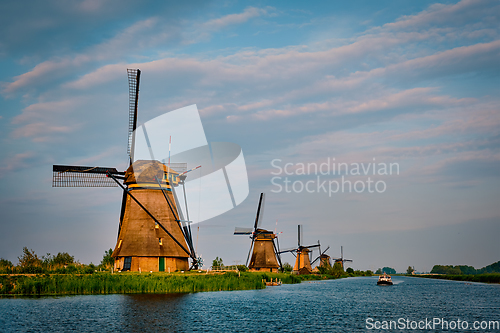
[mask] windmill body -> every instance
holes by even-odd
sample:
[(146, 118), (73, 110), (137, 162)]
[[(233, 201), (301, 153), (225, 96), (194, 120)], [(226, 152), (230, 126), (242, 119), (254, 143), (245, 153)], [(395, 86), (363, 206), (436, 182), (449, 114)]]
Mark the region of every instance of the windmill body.
[[(189, 256), (149, 215), (128, 195), (125, 204), (124, 213), (116, 245), (112, 255), (115, 259), (115, 270), (144, 271), (164, 271), (173, 272), (177, 270), (189, 270), (188, 260)], [(182, 240), (181, 244), (186, 248), (188, 247), (183, 235), (181, 227), (177, 221), (178, 212), (172, 188), (166, 179), (162, 180), (159, 186), (155, 178), (162, 179), (165, 174), (178, 175), (175, 171), (157, 161), (137, 161), (129, 167), (125, 175), (125, 182), (134, 196), (161, 224), (176, 240)], [(165, 201), (164, 192), (173, 207), (172, 211)]]
[(320, 262), (319, 266), (322, 267), (331, 267), (331, 257), (329, 255), (325, 254), (321, 254), (320, 257)]
[(304, 248), (302, 249), (297, 250), (296, 255), (296, 259), (295, 264), (293, 270), (294, 273), (299, 274), (310, 274), (312, 271), (312, 269), (310, 261), (310, 252), (313, 252), (307, 248)]
[(257, 234), (254, 241), (252, 255), (248, 267), (250, 271), (277, 272), (280, 266), (277, 259), (275, 249), (274, 240), (276, 239), (276, 235), (273, 232), (262, 229), (257, 229)]

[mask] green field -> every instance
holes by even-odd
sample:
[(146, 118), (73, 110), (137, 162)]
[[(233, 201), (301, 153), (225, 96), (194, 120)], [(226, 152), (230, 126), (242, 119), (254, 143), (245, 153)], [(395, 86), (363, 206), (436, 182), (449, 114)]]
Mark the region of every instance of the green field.
[(227, 272), (219, 274), (190, 273), (117, 273), (113, 274), (107, 273), (81, 274), (72, 274), (0, 275), (0, 295), (60, 295), (93, 294), (158, 293), (185, 293), (209, 291), (221, 291), (240, 290), (261, 289), (266, 287), (262, 280), (269, 281), (278, 278), (285, 284), (299, 283), (303, 280), (311, 280), (328, 279), (333, 277), (325, 275), (305, 275), (301, 276), (284, 273)]

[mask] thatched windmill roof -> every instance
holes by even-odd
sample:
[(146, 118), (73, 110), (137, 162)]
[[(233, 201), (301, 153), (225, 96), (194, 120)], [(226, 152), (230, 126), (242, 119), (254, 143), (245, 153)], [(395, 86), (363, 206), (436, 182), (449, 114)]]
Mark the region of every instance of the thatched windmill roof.
[(155, 176), (160, 180), (162, 180), (165, 173), (169, 173), (175, 175), (179, 174), (178, 173), (164, 164), (158, 161), (144, 160), (138, 160), (131, 165), (127, 170), (125, 174), (125, 184), (144, 183), (150, 183), (157, 184)]

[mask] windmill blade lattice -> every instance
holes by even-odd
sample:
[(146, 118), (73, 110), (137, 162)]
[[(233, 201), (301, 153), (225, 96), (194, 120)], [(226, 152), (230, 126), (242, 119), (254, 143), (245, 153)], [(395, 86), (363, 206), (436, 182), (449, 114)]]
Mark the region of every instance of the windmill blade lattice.
[(254, 232), (256, 232), (256, 231), (260, 226), (261, 225), (264, 212), (265, 198), (265, 194), (263, 193), (262, 192), (260, 196), (259, 203), (256, 218), (254, 226)]
[(236, 227), (234, 233), (234, 235), (251, 235), (253, 231), (253, 229), (252, 228)]
[(137, 123), (138, 98), (139, 94), (139, 88), (141, 71), (138, 69), (127, 69), (128, 74), (129, 94), (129, 125), (128, 140), (127, 153), (129, 157), (130, 165), (133, 161), (133, 155), (134, 143), (135, 139), (133, 134), (136, 129)]
[(100, 167), (78, 166), (57, 165), (53, 165), (53, 178), (52, 187), (116, 187), (118, 186), (112, 179), (107, 176), (108, 172), (118, 177), (126, 175), (124, 172), (120, 172), (115, 168)]

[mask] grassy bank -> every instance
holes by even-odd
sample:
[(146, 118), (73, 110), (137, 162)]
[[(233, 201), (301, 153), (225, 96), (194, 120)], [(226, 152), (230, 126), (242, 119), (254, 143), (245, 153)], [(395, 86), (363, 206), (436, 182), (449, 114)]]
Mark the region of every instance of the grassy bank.
[(475, 282), (492, 283), (500, 283), (500, 273), (489, 273), (487, 274), (467, 275), (461, 274), (463, 275), (451, 275), (447, 274), (439, 275), (414, 275), (414, 277), (421, 277), (426, 278), (441, 279), (461, 281)]
[(95, 294), (134, 293), (183, 293), (204, 291), (237, 290), (259, 289), (264, 288), (261, 277), (249, 274), (226, 273), (221, 275), (189, 274), (144, 274), (122, 273), (117, 274), (102, 273), (90, 274), (39, 275), (31, 276), (20, 275), (10, 276), (0, 276), (1, 294), (28, 295)]
[(299, 283), (303, 280), (315, 280), (333, 278), (325, 275), (308, 275), (302, 276), (280, 273), (259, 273), (243, 272), (239, 274), (235, 272), (228, 272), (221, 274), (185, 273), (175, 273), (171, 274), (163, 273), (149, 273), (145, 274), (133, 273), (119, 273), (115, 274), (105, 273), (83, 274), (49, 274), (27, 275), (0, 275), (0, 295), (56, 295), (136, 293), (184, 293), (208, 291), (220, 291), (262, 289), (266, 287), (262, 280), (279, 279), (285, 284)]

